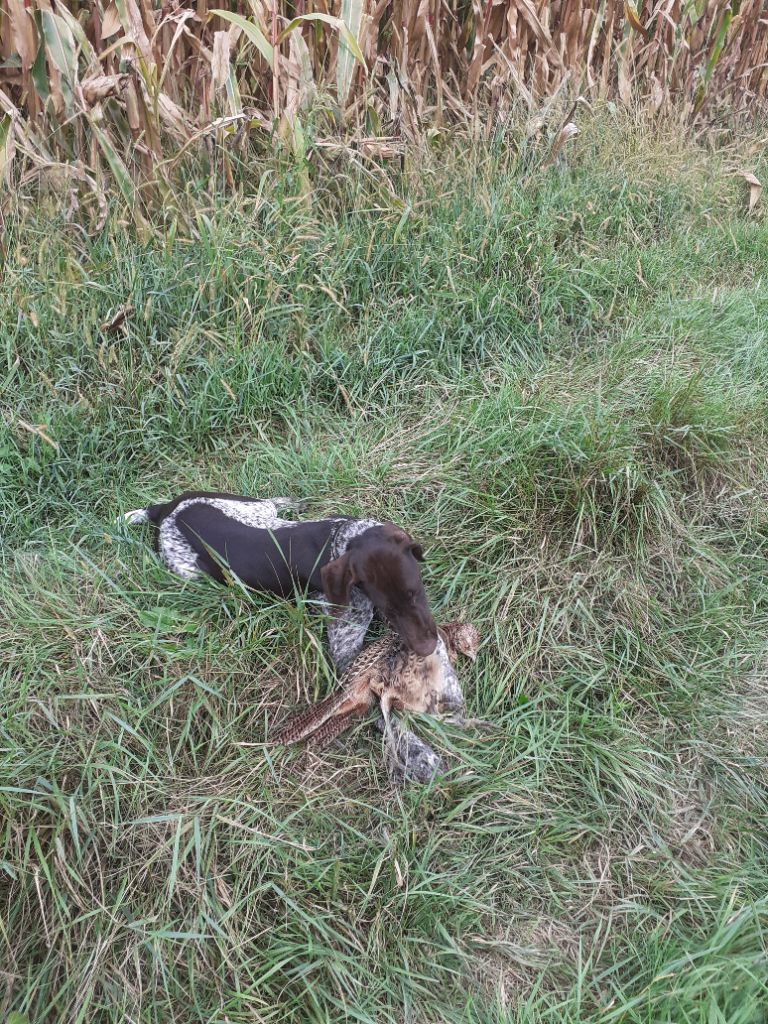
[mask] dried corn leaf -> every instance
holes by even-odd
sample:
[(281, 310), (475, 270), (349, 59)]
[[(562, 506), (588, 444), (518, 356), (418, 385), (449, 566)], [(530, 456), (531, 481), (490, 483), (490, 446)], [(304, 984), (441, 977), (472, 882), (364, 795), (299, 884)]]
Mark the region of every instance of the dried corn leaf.
[(347, 27), (341, 19), (324, 13), (308, 13), (293, 18), (279, 36), (277, 42), (281, 43), (291, 32), (307, 22), (322, 22), (336, 29), (339, 33), (341, 38), (353, 55), (365, 69), (365, 61), (357, 41), (352, 35)]
[(157, 95), (158, 112), (165, 127), (177, 140), (186, 141), (191, 136), (191, 126), (188, 118), (182, 108), (177, 104), (166, 94), (162, 92)]
[(254, 23), (236, 13), (219, 9), (209, 11), (209, 17), (215, 15), (228, 21), (242, 30), (247, 39), (254, 44), (271, 67), (275, 58), (273, 48), (260, 28)]
[(122, 27), (119, 13), (115, 3), (111, 1), (105, 12), (101, 25), (101, 35), (102, 39), (107, 39), (118, 33)]
[(290, 59), (287, 65), (288, 79), (285, 94), (285, 111), (289, 114), (295, 114), (300, 110), (308, 108), (314, 100), (316, 93), (316, 89), (312, 69), (310, 52), (305, 41), (300, 33), (294, 31), (289, 38), (289, 49)]
[(618, 74), (618, 88), (619, 96), (623, 104), (628, 107), (631, 105), (632, 95), (632, 83), (627, 59), (623, 51), (619, 59)]
[[(654, 111), (673, 104), (694, 115), (705, 103), (737, 100), (743, 107), (768, 94), (768, 33), (763, 0), (741, 0), (737, 7), (722, 0), (650, 0), (600, 0), (594, 5), (538, 0), (411, 0), (407, 5), (385, 0), (337, 0), (298, 5), (282, 0), (247, 0), (241, 11), (209, 10), (203, 0), (108, 0), (84, 6), (80, 0), (0, 0), (0, 111), (13, 112), (13, 130), (8, 129), (27, 163), (41, 154), (58, 167), (79, 162), (103, 169), (129, 193), (140, 175), (166, 174), (194, 141), (255, 124), (272, 124), (279, 107), (290, 116), (281, 127), (295, 152), (303, 153), (302, 124), (295, 119), (320, 93), (335, 92), (342, 113), (351, 112), (362, 130), (380, 133), (384, 111), (409, 138), (438, 126), (444, 110), (461, 119), (475, 119), (479, 131), (491, 132), (511, 114), (516, 96), (523, 97), (530, 117), (545, 104), (548, 122), (551, 104), (569, 84), (583, 79), (594, 93), (632, 103), (642, 100)], [(355, 60), (376, 69), (362, 96), (356, 88)], [(388, 143), (359, 146), (357, 153), (388, 159)], [(243, 117), (240, 87), (260, 109)], [(748, 181), (750, 210), (759, 202), (760, 183)], [(567, 142), (560, 132), (548, 155), (555, 160)], [(93, 113), (103, 138), (95, 136), (83, 114)], [(126, 88), (115, 74), (129, 69), (133, 78)], [(230, 25), (228, 43), (219, 21), (208, 27), (214, 15)], [(107, 142), (121, 163), (109, 159), (102, 142)], [(235, 120), (215, 116), (230, 111)], [(162, 188), (142, 194), (162, 196)]]
[[(347, 101), (354, 71), (355, 55), (342, 37), (339, 47), (337, 63), (337, 95), (339, 103), (344, 105)], [(360, 32), (363, 6), (363, 0), (341, 0), (341, 19), (350, 34), (358, 44), (358, 51), (360, 62), (364, 63), (362, 53), (359, 47)]]
[(219, 91), (225, 89), (230, 69), (230, 40), (229, 31), (215, 31), (213, 39), (213, 54), (211, 64), (211, 77), (214, 94)]
[(25, 8), (22, 0), (6, 0), (10, 22), (13, 44), (21, 60), (22, 71), (26, 72), (30, 70), (36, 58), (38, 46), (37, 35), (34, 22), (30, 14)]
[(99, 127), (89, 115), (92, 132), (102, 150), (119, 189), (129, 208), (140, 237), (145, 239), (148, 235), (148, 225), (140, 210), (138, 194), (127, 167), (107, 136)]
[(762, 184), (756, 176), (750, 172), (741, 172), (741, 175), (746, 182), (749, 188), (748, 211), (752, 212), (760, 198), (763, 188)]
[(145, 29), (140, 8), (135, 0), (115, 0), (121, 23), (130, 40), (134, 43), (145, 62), (149, 65), (154, 63), (150, 42)]
[(57, 3), (57, 10), (60, 16), (68, 27), (77, 45), (79, 55), (84, 57), (89, 66), (94, 67), (94, 70), (99, 67), (99, 59), (80, 23), (69, 11), (64, 3), (60, 0)]
[(70, 84), (77, 79), (77, 51), (73, 34), (65, 21), (59, 16), (48, 10), (42, 10), (42, 28), (49, 54), (56, 68)]
[(4, 113), (0, 118), (0, 182), (6, 181), (10, 185), (10, 176), (15, 150), (13, 119), (9, 113)]
[(652, 74), (650, 82), (650, 94), (651, 104), (654, 111), (658, 111), (662, 105), (664, 98), (664, 93), (658, 79), (655, 74)]

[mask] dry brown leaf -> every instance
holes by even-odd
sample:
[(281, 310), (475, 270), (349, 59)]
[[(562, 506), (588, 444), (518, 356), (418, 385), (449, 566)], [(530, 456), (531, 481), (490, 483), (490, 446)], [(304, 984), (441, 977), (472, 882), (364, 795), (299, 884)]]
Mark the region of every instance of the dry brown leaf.
[[(742, 0), (713, 65), (712, 44), (723, 17), (721, 0), (703, 0), (699, 6), (664, 0), (647, 5), (636, 0), (596, 4), (548, 3), (538, 0), (469, 0), (461, 5), (424, 0), (395, 5), (389, 0), (322, 0), (325, 12), (347, 10), (366, 59), (378, 72), (364, 82), (358, 74), (342, 78), (348, 91), (349, 125), (362, 130), (363, 111), (374, 111), (380, 120), (392, 119), (407, 138), (422, 137), (449, 112), (485, 125), (487, 132), (508, 117), (519, 94), (532, 118), (540, 101), (549, 104), (582, 76), (597, 95), (629, 105), (642, 96), (651, 110), (661, 110), (674, 97), (683, 117), (700, 112), (704, 103), (723, 100), (744, 108), (765, 94), (768, 77), (768, 40), (763, 0)], [(293, 115), (333, 88), (342, 51), (336, 32), (293, 31), (272, 67), (230, 27), (229, 44), (205, 27), (211, 8), (201, 0), (102, 0), (101, 5), (84, 5), (78, 0), (0, 0), (0, 108), (14, 117), (13, 132), (5, 132), (5, 168), (10, 138), (15, 137), (19, 153), (38, 152), (42, 143), (54, 162), (89, 164), (99, 182), (117, 173), (102, 144), (94, 148), (94, 134), (75, 134), (75, 149), (66, 141), (72, 133), (57, 131), (74, 112), (73, 98), (82, 98), (86, 114), (102, 113), (98, 125), (110, 150), (123, 149), (122, 126), (112, 121), (118, 104), (99, 106), (100, 101), (118, 93), (135, 141), (126, 159), (127, 176), (150, 172), (154, 162), (169, 170), (193, 142), (231, 124), (212, 120), (227, 109), (238, 115), (242, 104), (238, 90), (246, 85), (248, 101), (264, 103), (247, 121), (273, 125), (278, 106)], [(237, 6), (269, 36), (295, 11), (286, 0), (248, 0)], [(37, 24), (49, 27), (45, 40), (50, 59), (30, 76), (39, 50)], [(95, 42), (85, 35), (85, 8), (103, 11)], [(360, 144), (358, 152), (388, 160), (389, 142)], [(755, 211), (762, 184), (743, 175), (749, 187), (748, 208)], [(46, 74), (50, 102), (42, 105), (33, 86)], [(546, 158), (557, 158), (570, 136), (556, 138)], [(133, 63), (132, 82), (125, 88), (115, 74)], [(75, 70), (87, 67), (88, 77), (80, 89)], [(377, 31), (382, 19), (387, 18), (388, 32)], [(701, 92), (703, 70), (707, 71), (706, 91)], [(81, 53), (75, 65), (70, 58), (74, 49)]]
[(136, 0), (124, 0), (126, 13), (130, 28), (130, 32), (132, 39), (145, 61), (150, 65), (154, 64), (153, 56), (150, 42), (143, 23), (141, 12)]
[(100, 329), (106, 333), (111, 333), (115, 331), (123, 325), (129, 315), (133, 312), (134, 308), (130, 303), (122, 306), (106, 321), (100, 325)]
[(631, 79), (629, 73), (628, 64), (626, 58), (622, 55), (619, 62), (618, 73), (618, 88), (620, 99), (625, 106), (629, 107), (631, 103), (632, 92), (631, 85)]
[(212, 84), (214, 94), (225, 88), (230, 69), (230, 38), (228, 30), (214, 32), (213, 55), (210, 67)]
[(34, 62), (37, 51), (37, 34), (31, 14), (25, 8), (22, 0), (7, 0), (8, 10), (12, 32), (13, 42), (18, 54), (21, 59), (23, 71), (28, 72)]
[(289, 50), (290, 60), (286, 63), (289, 74), (286, 86), (286, 110), (290, 113), (295, 113), (300, 109), (305, 109), (314, 101), (316, 94), (311, 55), (304, 39), (300, 33), (294, 31), (289, 38)]
[(398, 117), (400, 110), (400, 96), (401, 88), (396, 74), (391, 70), (387, 76), (388, 89), (389, 93), (389, 116), (393, 121)]
[(102, 39), (106, 39), (116, 34), (122, 27), (118, 10), (116, 4), (112, 1), (107, 8), (104, 15), (101, 26), (101, 35)]
[(184, 141), (190, 137), (191, 131), (190, 125), (183, 109), (166, 94), (162, 92), (157, 97), (159, 115), (167, 130), (174, 134), (176, 138)]
[(761, 195), (763, 187), (761, 183), (753, 173), (749, 172), (740, 172), (742, 176), (747, 183), (749, 188), (748, 213), (753, 211)]
[[(16, 150), (15, 137), (15, 122), (13, 118), (6, 114), (0, 117), (0, 185), (4, 182), (10, 184), (11, 171)], [(0, 96), (4, 95), (0, 89)]]
[(131, 76), (127, 74), (97, 76), (84, 80), (81, 87), (84, 98), (89, 107), (109, 97), (118, 95), (126, 88)]
[(130, 81), (125, 94), (126, 114), (129, 126), (134, 137), (137, 138), (141, 131), (141, 119), (135, 82)]
[(651, 77), (650, 86), (650, 94), (651, 104), (654, 111), (658, 111), (663, 103), (664, 97), (663, 90), (656, 75), (654, 73)]

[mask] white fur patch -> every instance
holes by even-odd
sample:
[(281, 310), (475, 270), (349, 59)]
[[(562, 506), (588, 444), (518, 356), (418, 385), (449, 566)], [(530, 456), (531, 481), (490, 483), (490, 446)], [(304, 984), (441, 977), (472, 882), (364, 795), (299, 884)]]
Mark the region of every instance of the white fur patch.
[[(342, 614), (328, 619), (327, 630), (330, 652), (339, 675), (343, 674), (354, 659), (362, 651), (367, 631), (374, 615), (374, 605), (358, 586), (353, 586), (350, 593), (350, 604)], [(342, 522), (333, 535), (330, 546), (331, 561), (341, 556), (347, 551), (351, 540), (381, 523), (374, 520), (351, 520)]]
[(122, 518), (129, 523), (134, 524), (143, 523), (148, 521), (147, 510), (145, 509), (135, 509), (124, 514)]
[(338, 558), (347, 551), (350, 542), (356, 537), (375, 527), (383, 525), (378, 521), (367, 518), (362, 520), (351, 520), (343, 521), (332, 537), (330, 551), (331, 560)]
[(438, 632), (438, 640), (435, 652), (440, 660), (443, 674), (443, 683), (441, 691), (441, 699), (452, 706), (455, 712), (464, 708), (463, 693), (453, 666), (448, 656), (448, 652), (443, 638)]

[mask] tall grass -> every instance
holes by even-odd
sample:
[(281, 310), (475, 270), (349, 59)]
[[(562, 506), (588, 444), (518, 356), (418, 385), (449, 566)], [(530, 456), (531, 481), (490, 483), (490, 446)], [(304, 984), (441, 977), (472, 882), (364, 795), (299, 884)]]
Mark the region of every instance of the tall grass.
[(141, 225), (144, 205), (166, 201), (176, 167), (185, 154), (209, 152), (212, 172), (231, 187), (246, 147), (282, 144), (302, 163), (309, 153), (338, 145), (337, 131), (342, 125), (361, 159), (388, 158), (400, 152), (404, 139), (418, 137), (457, 116), (488, 132), (519, 106), (535, 116), (540, 103), (564, 92), (591, 98), (612, 96), (624, 103), (645, 102), (652, 111), (680, 110), (685, 115), (727, 100), (732, 109), (749, 109), (764, 98), (768, 73), (768, 21), (762, 0), (647, 0), (638, 6), (611, 0), (595, 4), (533, 0), (379, 0), (249, 0), (224, 11), (207, 3), (162, 5), (151, 0), (29, 0), (1, 0), (0, 17), (0, 173), (22, 190), (43, 177), (57, 188), (88, 196), (101, 213), (106, 207), (102, 185), (105, 174), (119, 187)]
[[(258, 195), (206, 209), (193, 242), (169, 231), (143, 244), (113, 212), (97, 237), (42, 212), (12, 225), (0, 313), (0, 1020), (108, 1024), (328, 1024), (764, 1024), (768, 1001), (766, 800), (768, 580), (765, 483), (768, 446), (768, 227), (760, 204), (749, 214), (734, 170), (750, 160), (750, 147), (712, 150), (675, 135), (631, 128), (606, 111), (573, 140), (569, 158), (523, 180), (506, 147), (449, 147), (430, 155), (389, 200), (364, 172), (303, 204), (279, 173), (266, 178)], [(115, 525), (116, 514), (185, 487), (303, 495), (313, 515), (345, 511), (395, 518), (426, 543), (425, 584), (438, 617), (468, 616), (486, 638), (478, 663), (461, 674), (472, 713), (498, 725), (483, 735), (416, 721), (451, 769), (434, 787), (396, 790), (385, 774), (378, 737), (364, 725), (299, 775), (291, 754), (260, 746), (269, 724), (330, 686), (321, 625), (304, 607), (169, 577), (140, 530)]]

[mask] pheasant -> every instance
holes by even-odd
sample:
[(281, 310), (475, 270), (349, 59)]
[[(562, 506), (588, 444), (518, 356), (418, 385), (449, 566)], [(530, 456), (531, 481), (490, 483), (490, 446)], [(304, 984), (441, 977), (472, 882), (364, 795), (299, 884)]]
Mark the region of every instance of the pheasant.
[(308, 749), (320, 751), (368, 710), (379, 699), (391, 747), (396, 750), (399, 744), (390, 727), (389, 710), (436, 714), (459, 713), (463, 710), (463, 697), (452, 666), (459, 653), (475, 660), (480, 638), (477, 629), (469, 623), (453, 622), (438, 628), (438, 645), (433, 655), (421, 657), (409, 652), (397, 635), (390, 634), (369, 645), (352, 663), (344, 674), (335, 692), (288, 720), (270, 740), (275, 743), (291, 744), (307, 740)]

